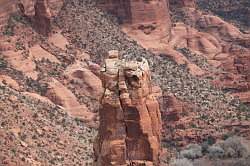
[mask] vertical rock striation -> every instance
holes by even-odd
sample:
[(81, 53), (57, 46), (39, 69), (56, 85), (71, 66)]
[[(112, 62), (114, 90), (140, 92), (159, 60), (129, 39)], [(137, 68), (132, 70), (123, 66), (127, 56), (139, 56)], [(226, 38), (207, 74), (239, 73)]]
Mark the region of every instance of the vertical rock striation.
[(133, 28), (138, 28), (143, 30), (147, 33), (145, 34), (149, 34), (153, 31), (156, 31), (158, 33), (165, 34), (161, 36), (168, 36), (170, 35), (171, 27), (171, 22), (169, 8), (169, 1), (167, 0), (126, 0), (122, 1), (118, 0), (102, 0), (98, 2), (98, 6), (108, 12), (116, 16), (117, 16), (118, 19), (120, 23), (128, 25), (133, 25)]
[(130, 62), (118, 59), (118, 52), (114, 51), (111, 51), (108, 59), (105, 60), (105, 64), (102, 70), (102, 75), (103, 85), (105, 89), (101, 102), (102, 106), (99, 111), (100, 117), (100, 123), (99, 132), (94, 146), (95, 156), (95, 165), (98, 166), (139, 165), (144, 165), (148, 166), (159, 165), (159, 157), (161, 149), (160, 145), (161, 129), (161, 118), (159, 105), (152, 92), (151, 79), (148, 63), (145, 59), (141, 59), (137, 62), (133, 61)]
[(169, 2), (165, 0), (146, 0), (148, 1), (142, 0), (121, 0), (123, 1), (117, 0), (102, 0), (98, 2), (98, 6), (101, 8), (114, 15), (117, 16), (121, 23), (129, 23), (134, 24), (138, 23), (153, 22), (161, 20), (168, 19), (170, 20), (169, 12), (168, 7), (169, 9)]
[(60, 10), (62, 6), (63, 2), (62, 0), (1, 0), (0, 3), (0, 29), (5, 26), (8, 22), (10, 16), (15, 13), (20, 12), (20, 13), (28, 18), (32, 19), (32, 20), (37, 31), (43, 35), (48, 36), (48, 35), (51, 30), (51, 22), (52, 16), (56, 16)]
[(37, 31), (43, 35), (48, 36), (51, 31), (51, 17), (52, 17), (48, 4), (48, 0), (37, 0), (34, 7), (35, 9), (35, 26)]
[(170, 4), (175, 6), (176, 7), (186, 7), (195, 8), (196, 6), (196, 0), (170, 0)]

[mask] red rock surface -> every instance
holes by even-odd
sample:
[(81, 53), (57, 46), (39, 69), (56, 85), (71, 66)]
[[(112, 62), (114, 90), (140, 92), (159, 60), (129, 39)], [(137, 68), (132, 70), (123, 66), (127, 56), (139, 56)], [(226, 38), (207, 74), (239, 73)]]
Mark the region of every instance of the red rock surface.
[[(129, 28), (123, 28), (124, 32), (145, 48), (157, 54), (167, 56), (174, 60), (177, 64), (186, 66), (186, 67), (192, 75), (201, 77), (206, 76), (211, 76), (215, 79), (211, 83), (219, 89), (227, 91), (236, 96), (244, 103), (248, 104), (250, 99), (249, 94), (249, 66), (250, 48), (247, 43), (249, 43), (249, 34), (242, 33), (238, 28), (216, 16), (204, 13), (196, 9), (195, 1), (169, 1), (174, 8), (181, 8), (186, 17), (180, 16), (186, 19), (186, 23), (180, 22), (175, 23), (171, 30), (171, 34), (168, 42), (163, 42), (159, 39), (153, 40), (156, 35), (152, 34), (153, 37), (146, 38), (144, 34), (138, 31), (132, 30), (126, 30)], [(166, 140), (177, 145), (185, 146), (189, 142), (202, 142), (202, 139), (212, 134), (215, 139), (221, 136), (221, 132), (213, 132), (209, 128), (207, 131), (197, 129), (198, 126), (203, 129), (208, 126), (197, 114), (199, 108), (197, 108), (191, 103), (186, 103), (172, 96), (173, 97), (168, 96), (164, 99), (166, 107), (163, 108), (164, 133), (164, 140)], [(191, 52), (196, 53), (192, 56), (202, 57), (204, 62), (193, 61), (188, 57), (182, 53), (176, 51), (176, 48), (188, 48)], [(242, 130), (244, 137), (249, 130), (245, 131), (244, 126), (238, 126), (237, 129)], [(211, 114), (216, 114), (217, 110), (210, 110)], [(213, 115), (213, 119), (218, 119), (217, 115)], [(202, 67), (203, 63), (207, 65), (207, 68)], [(224, 121), (218, 126), (223, 126)], [(230, 130), (236, 129), (232, 127)]]
[(17, 70), (23, 72), (26, 76), (31, 78), (35, 80), (38, 76), (38, 74), (35, 70), (36, 66), (34, 62), (33, 62), (31, 57), (25, 58), (23, 57), (22, 52), (23, 51), (14, 52), (16, 51), (5, 51), (4, 53), (3, 51), (3, 56), (11, 66), (12, 66)]
[(34, 7), (35, 9), (35, 17), (34, 15), (35, 26), (38, 32), (42, 34), (43, 35), (48, 36), (51, 31), (51, 19), (52, 15), (49, 8), (48, 4), (48, 0), (37, 0)]
[(99, 133), (95, 145), (95, 163), (97, 166), (124, 165), (144, 165), (148, 166), (155, 165), (159, 165), (159, 157), (161, 150), (160, 146), (161, 130), (161, 117), (159, 107), (159, 105), (152, 92), (151, 78), (149, 68), (147, 63), (144, 59), (140, 62), (130, 62), (120, 61), (115, 54), (110, 54), (110, 59), (105, 59), (105, 67), (102, 69), (103, 73), (103, 83), (105, 88), (105, 92), (101, 101), (102, 106), (99, 111), (100, 117), (100, 122)]
[(196, 7), (196, 0), (170, 0), (171, 5), (174, 5), (176, 7), (189, 7), (193, 8)]
[(170, 14), (165, 11), (168, 11), (168, 7), (169, 7), (168, 1), (161, 0), (155, 1), (157, 0), (151, 0), (147, 2), (142, 0), (138, 0), (114, 1), (102, 0), (104, 1), (100, 1), (98, 5), (105, 10), (117, 16), (121, 19), (121, 21), (132, 24), (139, 23), (153, 22), (165, 19), (165, 18), (170, 19), (168, 14)]
[(82, 87), (81, 88), (81, 89), (85, 95), (90, 96), (91, 96), (96, 99), (99, 100), (103, 93), (103, 90), (102, 83), (99, 77), (94, 74), (93, 72), (88, 69), (84, 67), (84, 63), (78, 62), (76, 62), (76, 63), (69, 66), (68, 67), (65, 72), (65, 76), (67, 77), (70, 82), (74, 82)]
[[(141, 32), (145, 35), (146, 35), (145, 38), (149, 38), (149, 40), (152, 40), (156, 38), (158, 40), (162, 38), (168, 38), (170, 31), (171, 27), (171, 23), (169, 11), (169, 2), (165, 0), (151, 0), (149, 1), (139, 0), (115, 1), (117, 0), (111, 1), (104, 1), (106, 0), (99, 2), (99, 6), (105, 10), (110, 12), (117, 16), (121, 21), (127, 24), (129, 30), (136, 31), (137, 30)], [(149, 34), (153, 34), (154, 35), (149, 35)]]
[[(191, 142), (201, 142), (210, 135), (216, 139), (231, 131), (238, 131), (241, 136), (249, 137), (249, 123), (244, 123), (243, 111), (233, 110), (223, 103), (232, 101), (220, 94), (232, 94), (245, 103), (250, 103), (250, 75), (249, 34), (243, 33), (236, 27), (216, 16), (204, 13), (195, 8), (194, 1), (188, 0), (176, 1), (175, 7), (184, 10), (183, 22), (171, 25), (168, 6), (164, 1), (127, 1), (110, 1), (100, 6), (110, 11), (124, 21), (121, 27), (128, 36), (136, 41), (129, 40), (120, 33), (119, 28), (108, 19), (103, 14), (84, 3), (72, 2), (72, 11), (65, 6), (67, 21), (62, 21), (62, 25), (69, 28), (52, 27), (54, 17), (60, 9), (61, 1), (49, 0), (49, 5), (44, 1), (37, 1), (42, 7), (37, 6), (37, 11), (35, 16), (35, 1), (21, 0), (19, 7), (25, 16), (15, 18), (13, 25), (13, 35), (0, 34), (0, 64), (7, 62), (7, 67), (0, 68), (0, 83), (18, 91), (23, 95), (30, 97), (49, 104), (55, 104), (63, 111), (67, 112), (72, 116), (96, 127), (97, 126), (95, 113), (99, 106), (99, 100), (102, 96), (103, 106), (100, 110), (101, 120), (100, 133), (104, 135), (102, 144), (97, 144), (96, 155), (99, 163), (104, 159), (120, 161), (126, 164), (126, 160), (130, 159), (147, 164), (157, 163), (157, 158), (159, 143), (159, 139), (153, 143), (159, 135), (159, 126), (151, 125), (160, 123), (159, 118), (154, 118), (155, 114), (151, 115), (149, 110), (158, 110), (158, 104), (152, 96), (161, 97), (161, 90), (153, 86), (152, 91), (144, 87), (143, 91), (148, 95), (137, 98), (133, 95), (141, 92), (136, 83), (128, 87), (129, 97), (123, 94), (113, 92), (111, 87), (112, 95), (105, 96), (109, 88), (117, 78), (107, 77), (106, 82), (110, 83), (103, 94), (100, 67), (97, 63), (101, 62), (107, 49), (121, 49), (126, 56), (145, 56), (153, 63), (154, 81), (165, 88), (163, 94), (168, 90), (172, 91), (173, 95), (167, 92), (164, 96), (164, 107), (162, 111), (164, 128), (163, 141), (169, 143), (171, 147), (184, 146)], [(18, 10), (15, 2), (2, 0), (0, 6), (0, 26), (7, 21), (9, 15)], [(205, 85), (197, 84), (197, 80), (206, 77), (211, 76), (212, 84), (216, 87), (227, 92), (211, 90), (210, 84), (204, 81)], [(177, 50), (181, 48), (186, 48), (194, 53), (191, 58)], [(48, 39), (40, 36), (33, 30), (34, 26), (42, 34), (47, 35), (53, 30)], [(200, 100), (204, 100), (205, 111), (197, 108), (195, 104), (200, 104)], [(122, 100), (124, 96), (133, 101), (131, 105)], [(149, 51), (162, 55), (152, 58), (147, 55), (154, 56)], [(126, 147), (126, 139), (129, 145), (126, 152), (119, 149)], [(115, 133), (111, 140), (105, 133)], [(177, 63), (172, 65), (169, 59), (161, 57), (169, 57)], [(137, 144), (140, 150), (135, 150), (130, 146)], [(202, 58), (203, 62), (190, 59), (192, 58)], [(123, 159), (118, 155), (129, 153)], [(139, 78), (139, 82), (144, 80), (147, 75)], [(26, 148), (27, 143), (21, 142), (21, 146)], [(225, 102), (214, 102), (218, 99), (225, 100)], [(157, 63), (157, 58), (166, 64)], [(136, 114), (121, 114), (131, 112), (131, 109)], [(180, 70), (177, 66), (185, 67), (185, 70)], [(131, 83), (127, 77), (124, 82)], [(17, 102), (15, 98), (11, 97), (11, 101)], [(5, 109), (5, 102), (1, 102), (2, 106)], [(121, 118), (115, 115), (127, 115)], [(136, 46), (136, 42), (144, 48)], [(131, 126), (130, 130), (126, 130), (127, 126)], [(60, 22), (61, 17), (54, 21)], [(187, 81), (190, 86), (185, 86)], [(138, 122), (139, 117), (143, 120)], [(82, 53), (86, 51), (91, 54)], [(136, 140), (142, 141), (138, 144)], [(219, 98), (210, 99), (216, 96)], [(90, 62), (93, 59), (95, 63)]]
[(10, 77), (6, 75), (0, 75), (0, 83), (5, 84), (12, 88), (16, 90), (19, 90), (20, 88), (18, 84), (15, 80)]
[(38, 1), (32, 0), (2, 0), (0, 3), (0, 28), (4, 26), (8, 21), (10, 15), (19, 11), (20, 12), (34, 20), (34, 25), (40, 33), (44, 35), (48, 35), (48, 34), (51, 29), (50, 17), (57, 14), (62, 5), (62, 0), (36, 0)]
[(14, 1), (16, 0), (1, 0), (0, 5), (0, 28), (4, 26), (4, 25), (7, 21), (9, 16), (12, 12), (16, 11), (16, 7)]
[(198, 55), (205, 57), (210, 68), (222, 70), (226, 72), (217, 72), (215, 76), (217, 78), (212, 82), (215, 86), (225, 90), (232, 89), (239, 92), (235, 96), (243, 95), (243, 96), (239, 98), (244, 98), (243, 103), (249, 103), (248, 98), (241, 93), (249, 90), (249, 59), (250, 55), (249, 53), (250, 49), (249, 44), (250, 38), (250, 34), (242, 33), (238, 28), (216, 16), (204, 13), (196, 9), (195, 0), (185, 0), (177, 1), (173, 0), (169, 2), (174, 8), (183, 7), (189, 7), (181, 9), (184, 14), (185, 14), (186, 24), (179, 22), (175, 23), (171, 30), (171, 34), (168, 40), (163, 40), (158, 36), (164, 36), (163, 34), (159, 35), (153, 33), (148, 35), (144, 34), (138, 30), (131, 29), (126, 27), (123, 28), (124, 32), (126, 33), (144, 47), (158, 54), (164, 54), (176, 61), (179, 64), (185, 64), (189, 70), (190, 73), (195, 76), (203, 76), (209, 73), (200, 67), (198, 63), (194, 63), (178, 52), (173, 49), (179, 48), (187, 48)]

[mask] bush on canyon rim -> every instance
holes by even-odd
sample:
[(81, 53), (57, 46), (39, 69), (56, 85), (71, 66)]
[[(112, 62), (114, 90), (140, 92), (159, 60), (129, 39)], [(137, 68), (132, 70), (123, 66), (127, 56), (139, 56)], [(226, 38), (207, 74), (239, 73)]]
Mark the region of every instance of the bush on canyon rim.
[(171, 160), (170, 166), (193, 166), (193, 165), (188, 159), (184, 158), (182, 159), (176, 159), (172, 161)]

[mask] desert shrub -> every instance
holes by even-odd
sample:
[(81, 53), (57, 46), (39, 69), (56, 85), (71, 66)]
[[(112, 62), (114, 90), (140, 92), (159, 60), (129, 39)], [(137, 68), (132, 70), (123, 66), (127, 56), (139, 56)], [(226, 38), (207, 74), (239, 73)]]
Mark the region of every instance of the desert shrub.
[(214, 144), (215, 144), (216, 140), (214, 137), (210, 136), (208, 136), (201, 145), (202, 148), (202, 152), (203, 154), (208, 153), (208, 148)]
[(170, 166), (193, 166), (193, 164), (191, 163), (192, 162), (185, 158), (181, 159), (174, 159), (174, 160), (170, 162)]
[(19, 13), (14, 13), (10, 16), (12, 20), (13, 19), (15, 21), (26, 25), (27, 24), (29, 23), (28, 19), (26, 19), (28, 18)]
[(48, 84), (44, 83), (40, 83), (39, 81), (35, 80), (31, 79), (33, 78), (28, 78), (24, 81), (26, 81), (26, 84), (31, 91), (34, 91), (38, 93), (43, 96), (47, 93)]
[(12, 36), (14, 35), (14, 30), (15, 24), (14, 19), (10, 16), (8, 20), (7, 25), (4, 26), (3, 35)]
[(242, 139), (236, 136), (232, 136), (234, 137), (231, 137), (227, 139), (223, 142), (218, 143), (218, 144), (225, 152), (225, 157), (231, 157), (238, 158), (246, 156), (248, 151), (247, 147), (242, 141)]
[(211, 163), (214, 163), (211, 165), (216, 166), (249, 166), (250, 160), (250, 158), (241, 158), (237, 159), (233, 158), (235, 159), (223, 160), (215, 160)]
[(202, 147), (199, 145), (195, 144), (192, 144), (188, 145), (186, 149), (181, 151), (180, 154), (180, 156), (188, 159), (194, 159), (202, 157), (203, 153), (202, 155)]
[(9, 18), (7, 24), (4, 28), (3, 33), (4, 35), (13, 36), (14, 34), (14, 29), (16, 25), (17, 22), (27, 25), (25, 24), (28, 24), (28, 22), (27, 18), (26, 18), (18, 13), (13, 13)]
[(208, 154), (211, 159), (218, 158), (223, 158), (223, 157), (225, 153), (223, 149), (219, 146), (214, 145), (208, 148)]
[(222, 138), (223, 140), (227, 140), (230, 136), (230, 133), (226, 133), (224, 134), (223, 134)]
[(4, 59), (0, 57), (0, 70), (2, 68), (6, 68), (7, 67), (7, 63)]
[(240, 111), (243, 112), (249, 112), (250, 114), (250, 106), (246, 105), (247, 104), (240, 103), (239, 108)]
[(25, 46), (23, 45), (24, 44), (18, 41), (16, 43), (16, 49), (19, 50), (24, 50), (25, 48)]

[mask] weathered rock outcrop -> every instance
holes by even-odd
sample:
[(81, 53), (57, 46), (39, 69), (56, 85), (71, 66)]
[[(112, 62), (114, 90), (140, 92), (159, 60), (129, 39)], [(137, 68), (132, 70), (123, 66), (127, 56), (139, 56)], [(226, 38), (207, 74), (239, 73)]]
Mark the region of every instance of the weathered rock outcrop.
[(100, 117), (100, 122), (99, 133), (96, 140), (94, 149), (95, 153), (95, 165), (100, 166), (137, 165), (144, 165), (146, 166), (159, 165), (159, 157), (161, 149), (160, 145), (161, 129), (161, 117), (159, 107), (159, 105), (152, 92), (151, 79), (148, 63), (145, 59), (141, 59), (137, 62), (133, 61), (131, 62), (120, 60), (119, 61), (117, 52), (111, 52), (108, 59), (105, 60), (105, 64), (102, 70), (103, 75), (102, 77), (105, 90), (101, 102), (102, 106), (99, 111)]
[(117, 16), (122, 23), (133, 23), (131, 24), (138, 23), (153, 22), (161, 20), (165, 19), (163, 18), (169, 19), (168, 7), (169, 7), (168, 1), (164, 0), (151, 0), (147, 1), (141, 0), (131, 0), (119, 1), (115, 0), (107, 1), (109, 0), (104, 0), (99, 2), (98, 6), (107, 11)]
[(5, 51), (1, 53), (3, 54), (3, 56), (9, 64), (15, 68), (15, 69), (24, 73), (24, 75), (33, 79), (36, 80), (38, 76), (38, 72), (35, 70), (36, 66), (34, 62), (33, 62), (31, 57), (25, 58), (22, 57), (21, 51), (16, 51), (18, 52), (12, 51)]
[(86, 122), (89, 122), (94, 120), (95, 116), (95, 114), (90, 112), (86, 106), (78, 102), (76, 96), (66, 87), (58, 81), (55, 79), (51, 79), (49, 83), (48, 89), (46, 95), (52, 102), (63, 107), (66, 112), (68, 112), (70, 116), (76, 117)]
[(51, 19), (52, 15), (56, 15), (61, 7), (63, 1), (61, 0), (1, 0), (0, 5), (0, 28), (4, 26), (8, 21), (10, 15), (18, 11), (19, 11), (24, 15), (30, 18), (33, 18), (33, 21), (34, 25), (38, 32), (44, 35), (48, 35), (48, 34), (51, 29)]
[(0, 28), (3, 27), (4, 23), (5, 25), (7, 21), (10, 14), (16, 11), (17, 8), (16, 7), (15, 3), (12, 3), (16, 1), (12, 0), (1, 0), (0, 3)]
[(165, 35), (162, 36), (162, 38), (169, 35), (170, 33), (171, 25), (171, 21), (169, 11), (169, 4), (168, 0), (147, 0), (149, 1), (141, 0), (130, 0), (122, 1), (112, 0), (110, 1), (104, 0), (98, 3), (99, 7), (113, 14), (118, 17), (118, 20), (122, 23), (128, 24), (130, 25), (132, 24), (134, 29), (138, 29), (142, 30), (145, 34), (151, 34), (152, 32), (157, 33), (162, 32), (160, 33)]
[(43, 35), (48, 36), (51, 31), (51, 15), (52, 17), (50, 10), (48, 6), (48, 0), (37, 0), (34, 7), (35, 7), (35, 17), (34, 21), (36, 30)]
[(170, 0), (171, 5), (174, 5), (176, 7), (189, 7), (193, 8), (196, 7), (196, 0)]

